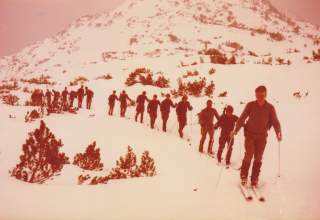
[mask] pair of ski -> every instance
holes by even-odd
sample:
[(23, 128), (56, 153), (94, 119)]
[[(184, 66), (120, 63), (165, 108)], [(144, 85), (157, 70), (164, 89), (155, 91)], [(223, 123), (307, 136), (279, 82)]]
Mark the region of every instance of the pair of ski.
[(247, 185), (243, 185), (241, 182), (239, 185), (241, 192), (244, 197), (246, 201), (252, 201), (254, 197), (255, 196), (260, 202), (264, 202), (266, 201), (265, 197), (261, 191), (259, 187), (253, 186), (248, 187)]

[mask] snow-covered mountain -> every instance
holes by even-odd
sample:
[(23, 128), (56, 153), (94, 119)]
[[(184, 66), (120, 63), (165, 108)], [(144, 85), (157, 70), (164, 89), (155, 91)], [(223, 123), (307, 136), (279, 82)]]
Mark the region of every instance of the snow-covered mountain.
[[(159, 0), (155, 1), (141, 0), (128, 0), (120, 7), (110, 13), (84, 16), (72, 23), (67, 29), (52, 37), (28, 47), (14, 55), (5, 57), (0, 60), (0, 77), (18, 77), (43, 74), (56, 77), (60, 75), (71, 78), (80, 73), (89, 76), (96, 75), (98, 71), (108, 71), (111, 66), (117, 66), (116, 71), (121, 73), (127, 67), (126, 63), (139, 63), (142, 58), (144, 64), (159, 62), (165, 60), (169, 65), (176, 66), (182, 63), (199, 62), (200, 57), (199, 52), (206, 48), (218, 48), (229, 56), (235, 55), (238, 63), (261, 63), (262, 59), (271, 57), (275, 59), (279, 57), (294, 63), (306, 63), (302, 58), (311, 56), (313, 50), (317, 49), (320, 33), (317, 27), (312, 24), (296, 21), (287, 17), (276, 9), (268, 0), (199, 0), (189, 1)], [(237, 42), (239, 47), (232, 46), (232, 42)]]

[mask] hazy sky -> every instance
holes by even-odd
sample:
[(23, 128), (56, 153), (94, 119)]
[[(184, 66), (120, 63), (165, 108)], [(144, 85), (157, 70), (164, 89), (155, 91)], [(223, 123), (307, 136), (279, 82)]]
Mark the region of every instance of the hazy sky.
[[(86, 14), (91, 14), (108, 11), (116, 7), (125, 0), (0, 0), (0, 57), (17, 52), (26, 46), (31, 44), (37, 41), (53, 35), (65, 28), (74, 20), (79, 17)], [(314, 23), (320, 24), (320, 18), (319, 14), (320, 8), (320, 0), (271, 0), (274, 4), (282, 10), (298, 16)], [(157, 0), (149, 0), (153, 1)]]

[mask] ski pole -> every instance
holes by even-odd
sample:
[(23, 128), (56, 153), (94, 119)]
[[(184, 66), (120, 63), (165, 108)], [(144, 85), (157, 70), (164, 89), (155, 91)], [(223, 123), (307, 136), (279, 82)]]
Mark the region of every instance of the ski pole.
[(281, 149), (280, 142), (278, 142), (278, 143), (278, 176), (280, 179), (280, 170), (281, 156), (281, 150), (280, 147)]

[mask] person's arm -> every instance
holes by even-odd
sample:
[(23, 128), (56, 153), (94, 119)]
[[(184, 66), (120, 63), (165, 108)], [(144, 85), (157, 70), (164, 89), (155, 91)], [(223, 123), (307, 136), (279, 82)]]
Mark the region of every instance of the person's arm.
[(275, 106), (272, 106), (271, 111), (271, 122), (274, 129), (276, 133), (278, 141), (281, 141), (282, 139), (282, 137), (281, 126), (277, 116), (276, 111), (274, 107)]
[(214, 115), (218, 121), (220, 118), (220, 117), (216, 109), (215, 108)]
[(193, 110), (193, 108), (190, 103), (189, 101), (188, 103), (188, 107), (189, 111)]
[(222, 124), (223, 117), (220, 117), (218, 120), (217, 124), (214, 126), (214, 129), (219, 129), (217, 128), (221, 127), (221, 122)]
[(243, 125), (244, 125), (245, 121), (249, 115), (250, 113), (250, 104), (247, 104), (245, 108), (237, 122), (236, 125), (235, 129), (233, 133), (236, 135), (239, 130), (240, 130)]
[(149, 102), (147, 106), (147, 112), (150, 113), (150, 106), (151, 102)]

